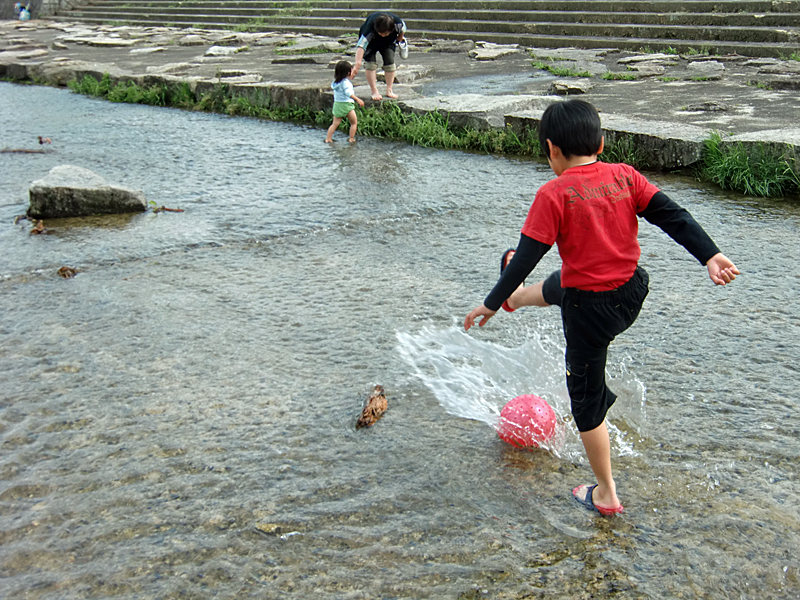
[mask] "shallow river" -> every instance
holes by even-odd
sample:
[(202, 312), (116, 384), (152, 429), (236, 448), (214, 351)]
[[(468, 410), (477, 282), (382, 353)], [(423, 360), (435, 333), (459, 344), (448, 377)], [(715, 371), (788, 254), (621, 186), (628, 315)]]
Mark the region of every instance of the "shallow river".
[[(37, 148), (36, 135), (53, 138), (49, 154), (0, 153), (0, 598), (359, 598), (796, 598), (800, 593), (800, 537), (798, 405), (800, 206), (788, 202), (747, 200), (676, 176), (650, 174), (653, 181), (692, 212), (743, 272), (733, 285), (717, 289), (690, 255), (650, 224), (641, 224), (642, 264), (651, 274), (651, 291), (639, 321), (610, 348), (609, 376), (621, 398), (610, 413), (618, 490), (626, 509), (624, 516), (606, 520), (576, 505), (569, 490), (593, 479), (568, 415), (558, 310), (527, 308), (464, 334), (459, 323), (494, 285), (501, 251), (514, 245), (534, 190), (553, 175), (539, 162), (426, 149), (363, 138), (350, 147), (343, 133), (328, 147), (321, 129), (97, 101), (58, 90), (0, 83), (0, 148)], [(186, 212), (45, 222), (50, 235), (29, 235), (31, 222), (13, 219), (26, 211), (28, 185), (58, 164), (79, 164), (120, 185), (144, 189), (149, 201)], [(503, 403), (523, 392), (543, 395), (561, 416), (559, 436), (550, 451), (518, 451), (499, 440), (493, 428)], [(390, 410), (374, 427), (355, 431), (355, 420), (370, 389), (378, 382), (386, 387)], [(544, 275), (559, 264), (553, 250), (536, 272)], [(81, 271), (71, 280), (56, 275), (62, 265)]]

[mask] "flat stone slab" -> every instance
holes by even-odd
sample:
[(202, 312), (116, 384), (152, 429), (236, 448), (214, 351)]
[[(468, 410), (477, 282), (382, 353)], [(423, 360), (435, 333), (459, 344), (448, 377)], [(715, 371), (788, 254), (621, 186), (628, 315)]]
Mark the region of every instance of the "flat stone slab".
[[(414, 65), (399, 65), (395, 73), (395, 82), (402, 84), (407, 84), (432, 75), (436, 71), (432, 66)], [(376, 77), (377, 81), (385, 82), (385, 72), (379, 72)]]
[(494, 60), (501, 57), (521, 52), (520, 48), (517, 44), (509, 45), (502, 45), (485, 42), (478, 42), (475, 48), (469, 51), (469, 56), (479, 61)]
[(146, 67), (146, 73), (155, 74), (178, 73), (187, 71), (195, 67), (193, 64), (187, 63), (170, 63), (162, 65)]
[(116, 214), (136, 212), (142, 212), (148, 209), (144, 193), (140, 190), (111, 185), (101, 176), (87, 169), (71, 165), (62, 165), (52, 168), (44, 178), (33, 182), (29, 188), (30, 205), (27, 213), (30, 217), (40, 219), (85, 216), (100, 214)]
[(560, 95), (571, 95), (584, 94), (590, 91), (595, 85), (592, 81), (585, 78), (575, 78), (573, 79), (562, 79), (554, 80), (551, 85), (550, 92), (551, 94)]
[[(603, 114), (601, 118), (607, 147), (620, 140), (631, 137), (636, 151), (641, 153), (646, 162), (654, 168), (669, 170), (690, 166), (700, 160), (704, 141), (709, 136), (704, 128), (688, 125), (679, 125), (673, 122), (653, 121)], [(533, 110), (506, 115), (505, 124), (518, 134), (524, 133), (525, 129), (537, 129), (543, 110)]]
[(405, 111), (420, 114), (436, 111), (448, 115), (450, 123), (458, 127), (469, 127), (480, 130), (503, 127), (505, 123), (505, 115), (512, 112), (538, 109), (542, 110), (559, 98), (551, 96), (526, 95), (488, 96), (475, 94), (457, 95), (433, 97), (399, 101), (398, 105)]
[(230, 56), (237, 53), (249, 50), (249, 46), (243, 46), (239, 47), (233, 46), (225, 46), (213, 45), (205, 52), (205, 56), (211, 57), (220, 56)]

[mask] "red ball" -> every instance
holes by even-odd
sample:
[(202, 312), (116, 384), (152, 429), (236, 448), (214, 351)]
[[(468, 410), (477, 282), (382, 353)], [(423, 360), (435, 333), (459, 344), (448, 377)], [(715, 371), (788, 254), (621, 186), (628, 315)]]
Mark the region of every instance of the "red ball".
[(518, 448), (538, 447), (552, 438), (555, 433), (556, 417), (554, 410), (545, 400), (535, 395), (529, 394), (519, 396), (508, 402), (501, 411), (500, 423), (498, 427), (498, 435), (504, 441)]

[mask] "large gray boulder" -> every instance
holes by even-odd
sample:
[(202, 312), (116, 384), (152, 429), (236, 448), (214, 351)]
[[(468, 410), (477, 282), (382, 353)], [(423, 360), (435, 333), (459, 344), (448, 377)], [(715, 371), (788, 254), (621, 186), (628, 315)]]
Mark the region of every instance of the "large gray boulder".
[(146, 211), (147, 207), (145, 196), (141, 190), (136, 190), (108, 184), (101, 176), (85, 168), (69, 165), (62, 165), (53, 168), (44, 178), (33, 182), (29, 189), (30, 206), (27, 213), (29, 217), (40, 219), (85, 216), (99, 214), (114, 214)]

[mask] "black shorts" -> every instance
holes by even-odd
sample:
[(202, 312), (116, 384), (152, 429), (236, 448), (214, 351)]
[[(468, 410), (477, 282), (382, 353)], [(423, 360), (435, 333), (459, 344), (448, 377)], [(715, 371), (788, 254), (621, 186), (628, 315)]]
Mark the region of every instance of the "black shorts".
[(566, 344), (566, 364), (567, 386), (571, 401), (571, 409), (578, 430), (582, 432), (594, 429), (602, 424), (608, 410), (616, 400), (616, 395), (606, 386), (605, 373), (608, 346), (614, 338), (633, 324), (648, 293), (649, 276), (644, 269), (638, 266), (631, 279), (620, 287), (609, 291), (595, 292), (560, 287), (560, 271), (553, 272), (545, 281), (542, 289), (545, 302), (560, 306)]

